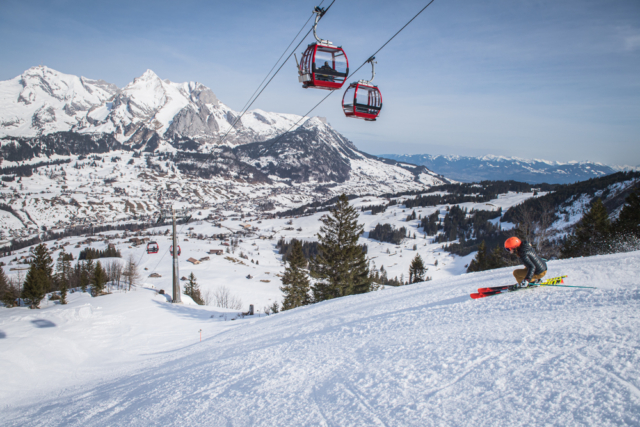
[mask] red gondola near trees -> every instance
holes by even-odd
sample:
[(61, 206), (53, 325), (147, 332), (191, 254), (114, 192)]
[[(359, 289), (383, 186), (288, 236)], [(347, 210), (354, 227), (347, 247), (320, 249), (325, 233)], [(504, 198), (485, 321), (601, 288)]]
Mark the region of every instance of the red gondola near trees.
[(159, 246), (157, 242), (149, 242), (147, 245), (147, 249), (146, 249), (148, 254), (154, 254), (158, 253), (159, 249)]
[[(181, 250), (180, 246), (178, 246), (177, 255), (180, 256), (181, 254)], [(173, 245), (171, 245), (170, 248), (170, 255), (173, 256)]]
[(299, 82), (303, 83), (303, 88), (313, 88), (329, 90), (333, 90), (340, 89), (343, 85), (349, 72), (349, 68), (347, 56), (342, 48), (338, 46), (334, 46), (330, 41), (321, 39), (316, 35), (316, 28), (319, 21), (327, 10), (317, 7), (313, 10), (316, 15), (313, 30), (317, 43), (309, 44), (306, 50), (302, 55), (300, 63), (298, 63)]
[(362, 80), (355, 83), (351, 83), (345, 92), (342, 102), (343, 111), (347, 117), (362, 119), (369, 121), (375, 121), (380, 113), (382, 106), (382, 99), (381, 94), (377, 86), (371, 83), (375, 76), (375, 57), (371, 57), (367, 62), (370, 62), (372, 66), (372, 77), (370, 81)]

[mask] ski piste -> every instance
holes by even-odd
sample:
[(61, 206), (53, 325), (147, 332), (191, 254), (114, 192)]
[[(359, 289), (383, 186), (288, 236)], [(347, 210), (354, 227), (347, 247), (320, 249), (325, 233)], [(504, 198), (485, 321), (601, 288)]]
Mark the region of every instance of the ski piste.
[(522, 288), (515, 285), (499, 286), (493, 287), (479, 288), (477, 293), (470, 294), (471, 299), (477, 299), (504, 293), (517, 291), (519, 290), (530, 289), (541, 286), (560, 286), (564, 283), (563, 279), (567, 277), (566, 275), (556, 277), (547, 279), (539, 283), (534, 283), (530, 282), (528, 287)]

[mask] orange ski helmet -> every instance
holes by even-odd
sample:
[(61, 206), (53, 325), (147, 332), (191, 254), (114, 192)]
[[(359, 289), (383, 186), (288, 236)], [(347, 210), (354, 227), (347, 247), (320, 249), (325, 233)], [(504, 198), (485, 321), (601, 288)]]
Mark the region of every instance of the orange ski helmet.
[(510, 250), (518, 248), (521, 244), (521, 240), (518, 238), (514, 236), (515, 237), (511, 237), (506, 240), (504, 246), (506, 250)]

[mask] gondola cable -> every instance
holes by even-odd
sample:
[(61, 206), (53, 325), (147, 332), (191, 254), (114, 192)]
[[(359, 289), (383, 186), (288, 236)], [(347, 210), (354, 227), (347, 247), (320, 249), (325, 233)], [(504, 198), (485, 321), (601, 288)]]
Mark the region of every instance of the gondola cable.
[[(283, 52), (274, 65), (251, 96), (247, 102), (240, 111), (246, 111), (247, 106), (252, 99), (264, 83), (286, 53), (298, 37), (299, 35), (307, 25), (309, 21), (313, 18), (314, 14), (312, 14), (301, 28), (294, 38)], [(324, 1), (322, 0), (319, 6), (321, 6)], [(304, 37), (308, 36), (308, 32)], [(294, 51), (295, 53), (295, 48)]]
[[(403, 30), (414, 20), (428, 7), (436, 0), (432, 0), (425, 6), (415, 15), (399, 30), (388, 40), (372, 55), (360, 66), (346, 78), (349, 78), (356, 74), (363, 66), (371, 61), (375, 56), (377, 54)], [(293, 125), (286, 131), (280, 135), (278, 137), (274, 142), (274, 144), (279, 141), (282, 137), (288, 133), (300, 123), (304, 119), (309, 120), (308, 115), (312, 112), (330, 96), (334, 93), (332, 92), (334, 91), (330, 92), (323, 98), (312, 108)]]
[[(289, 55), (283, 62), (278, 69), (269, 80), (266, 85), (265, 85), (241, 114), (234, 122), (222, 139), (218, 144), (222, 144), (226, 139), (230, 132), (241, 119), (248, 110), (255, 102), (262, 93), (292, 56), (300, 45), (307, 37), (313, 29), (312, 27), (305, 35), (296, 46)], [(323, 15), (332, 7), (336, 0), (333, 0), (331, 4), (324, 10)], [(207, 159), (205, 162), (209, 160)]]

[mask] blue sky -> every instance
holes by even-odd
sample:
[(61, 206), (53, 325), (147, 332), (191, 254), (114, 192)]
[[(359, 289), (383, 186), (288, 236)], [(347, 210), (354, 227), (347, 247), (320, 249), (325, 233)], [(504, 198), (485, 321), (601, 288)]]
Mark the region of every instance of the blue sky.
[[(363, 150), (372, 153), (415, 153), (477, 155), (492, 154), (556, 160), (589, 160), (612, 164), (640, 165), (640, 2), (636, 0), (600, 1), (437, 0), (377, 56), (376, 80), (383, 94), (384, 106), (380, 119), (374, 123), (344, 118), (340, 108), (342, 92), (334, 94), (312, 114), (327, 117), (330, 123)], [(12, 79), (31, 66), (42, 64), (63, 72), (109, 81), (122, 87), (149, 68), (170, 81), (199, 81), (210, 87), (224, 103), (239, 111), (308, 17), (319, 0), (225, 1), (55, 1), (1, 0), (0, 5), (0, 80)], [(318, 27), (318, 35), (345, 48), (353, 71), (423, 6), (427, 1), (337, 0)], [(292, 58), (252, 107), (272, 111), (303, 114), (325, 95), (324, 91), (301, 89)], [(367, 65), (352, 80), (367, 78), (370, 72)], [(312, 40), (311, 35), (297, 51)]]

